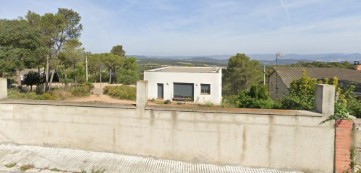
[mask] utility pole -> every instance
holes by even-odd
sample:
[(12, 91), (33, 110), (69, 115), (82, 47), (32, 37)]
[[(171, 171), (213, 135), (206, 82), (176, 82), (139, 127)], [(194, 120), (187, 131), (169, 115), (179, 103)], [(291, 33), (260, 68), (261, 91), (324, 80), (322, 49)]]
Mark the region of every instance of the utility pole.
[(45, 73), (45, 83), (43, 91), (45, 92), (46, 91), (48, 87), (49, 75), (49, 55), (47, 55), (46, 58), (46, 69), (43, 71), (47, 71)]
[(85, 56), (86, 70), (86, 82), (88, 82), (88, 64), (87, 53)]
[(265, 87), (266, 85), (266, 69), (264, 64), (263, 73), (263, 83)]
[(102, 80), (101, 69), (101, 65), (99, 65), (99, 85), (101, 89), (102, 87), (102, 81), (101, 78)]
[[(277, 52), (276, 55), (276, 68), (278, 65), (278, 59), (281, 55), (281, 52)], [(278, 94), (278, 75), (276, 72), (276, 94)]]

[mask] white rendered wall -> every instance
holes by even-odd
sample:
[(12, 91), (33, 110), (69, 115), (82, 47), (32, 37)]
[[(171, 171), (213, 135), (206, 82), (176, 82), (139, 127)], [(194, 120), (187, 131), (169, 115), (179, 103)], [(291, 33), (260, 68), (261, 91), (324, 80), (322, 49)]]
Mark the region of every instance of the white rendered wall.
[(311, 173), (332, 173), (334, 160), (334, 138), (335, 134), (334, 121), (330, 121), (320, 125), (320, 122), (326, 118), (320, 114), (306, 111), (245, 109), (231, 109), (202, 107), (160, 106), (147, 106), (144, 111), (138, 111), (133, 106), (111, 105), (87, 105), (81, 104), (77, 105), (64, 105), (60, 102), (55, 102), (51, 105), (38, 104), (33, 102), (25, 103), (6, 103), (0, 101), (0, 144), (10, 144), (61, 147), (86, 150), (118, 153), (197, 163), (225, 165), (237, 165), (246, 167), (270, 168)]
[(0, 100), (2, 99), (6, 99), (7, 97), (7, 79), (5, 78), (0, 78)]
[[(173, 83), (194, 83), (194, 102), (202, 104), (210, 103), (218, 105), (222, 102), (222, 73), (220, 68), (218, 73), (187, 73), (181, 72), (177, 73), (173, 72), (152, 72), (146, 71), (144, 74), (144, 80), (148, 80), (148, 99), (157, 99), (157, 83), (163, 83), (164, 87), (164, 100), (172, 100), (173, 96)], [(201, 84), (210, 84), (211, 89), (211, 93), (209, 95), (205, 94), (201, 94)]]

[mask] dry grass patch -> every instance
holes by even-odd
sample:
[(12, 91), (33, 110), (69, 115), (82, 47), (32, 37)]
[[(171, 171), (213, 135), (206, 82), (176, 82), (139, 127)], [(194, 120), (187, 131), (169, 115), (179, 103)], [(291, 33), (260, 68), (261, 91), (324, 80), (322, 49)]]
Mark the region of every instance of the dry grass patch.
[(34, 168), (34, 166), (29, 164), (25, 165), (22, 165), (20, 168), (20, 170), (24, 172), (30, 169)]

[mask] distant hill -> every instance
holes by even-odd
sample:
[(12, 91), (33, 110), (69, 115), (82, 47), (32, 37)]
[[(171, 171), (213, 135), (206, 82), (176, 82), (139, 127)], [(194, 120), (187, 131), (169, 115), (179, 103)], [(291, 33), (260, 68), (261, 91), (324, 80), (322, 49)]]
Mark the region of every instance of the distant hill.
[[(227, 65), (228, 60), (232, 55), (221, 55), (199, 56), (158, 56), (136, 55), (132, 55), (142, 62), (146, 61), (163, 62), (162, 64), (170, 63), (171, 64), (176, 65), (180, 63), (202, 64), (217, 65), (223, 65), (221, 66)], [(307, 55), (295, 54), (287, 54), (280, 56), (277, 63), (281, 65), (292, 64), (303, 61), (304, 62), (318, 61), (327, 62), (335, 62), (346, 61), (350, 62), (357, 61), (361, 61), (361, 54), (359, 53), (350, 54), (336, 53), (331, 53), (327, 54), (311, 54)], [(275, 59), (276, 58), (275, 54), (247, 54), (247, 56), (260, 61), (263, 64), (269, 65), (276, 64)]]
[[(310, 54), (306, 55), (296, 54), (290, 54), (280, 55), (282, 56), (278, 58), (280, 59), (295, 60), (301, 61), (303, 60), (306, 61), (315, 61), (334, 62), (347, 61), (351, 62), (356, 61), (361, 61), (361, 54), (359, 53), (348, 54), (338, 53), (330, 53), (328, 54)], [(248, 56), (252, 58), (252, 59), (263, 60), (271, 61), (275, 60), (276, 56), (275, 54), (249, 54)]]

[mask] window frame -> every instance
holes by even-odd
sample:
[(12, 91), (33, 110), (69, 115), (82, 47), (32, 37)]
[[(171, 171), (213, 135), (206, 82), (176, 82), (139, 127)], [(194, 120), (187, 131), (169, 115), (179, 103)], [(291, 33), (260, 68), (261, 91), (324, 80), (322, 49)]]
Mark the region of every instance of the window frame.
[[(203, 95), (211, 95), (211, 84), (200, 84), (200, 94)], [(208, 86), (208, 92), (203, 92), (204, 90), (203, 91), (202, 86)]]

